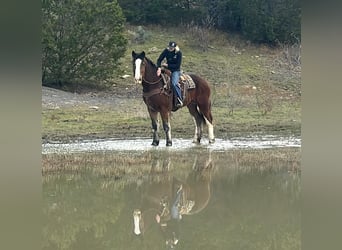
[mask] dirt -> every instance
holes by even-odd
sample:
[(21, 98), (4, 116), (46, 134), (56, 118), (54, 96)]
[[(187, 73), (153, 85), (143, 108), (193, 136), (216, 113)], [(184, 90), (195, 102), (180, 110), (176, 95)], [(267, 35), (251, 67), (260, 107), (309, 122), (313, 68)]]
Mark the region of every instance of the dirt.
[(116, 89), (114, 93), (114, 91), (109, 91), (95, 92), (95, 91), (80, 93), (73, 93), (65, 91), (44, 86), (42, 86), (42, 109), (49, 109), (64, 108), (82, 106), (87, 106), (95, 109), (99, 107), (108, 106), (115, 107), (115, 104), (121, 103), (130, 98), (139, 98), (139, 91), (133, 86), (128, 87), (124, 89)]

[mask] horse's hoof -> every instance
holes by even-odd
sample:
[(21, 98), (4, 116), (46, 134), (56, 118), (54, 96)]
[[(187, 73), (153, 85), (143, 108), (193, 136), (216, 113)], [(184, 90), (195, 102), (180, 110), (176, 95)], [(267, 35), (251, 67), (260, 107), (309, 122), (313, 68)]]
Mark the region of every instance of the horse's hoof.
[(153, 141), (151, 145), (156, 146), (160, 145), (159, 144), (159, 141)]
[(168, 141), (166, 144), (166, 146), (172, 146), (172, 141)]
[(215, 139), (210, 139), (209, 142), (209, 144), (213, 144), (215, 141)]
[(195, 139), (194, 138), (193, 143), (198, 144), (200, 144), (201, 139)]

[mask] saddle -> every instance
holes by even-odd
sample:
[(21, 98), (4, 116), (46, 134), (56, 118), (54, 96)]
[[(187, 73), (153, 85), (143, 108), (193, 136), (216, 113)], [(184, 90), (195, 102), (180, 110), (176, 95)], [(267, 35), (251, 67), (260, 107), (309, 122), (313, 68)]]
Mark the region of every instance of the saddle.
[(182, 72), (180, 77), (180, 81), (179, 81), (182, 87), (183, 84), (183, 88), (187, 90), (189, 89), (193, 89), (197, 87), (196, 86), (193, 80), (190, 76), (191, 75), (186, 74)]
[[(193, 80), (189, 75), (182, 72), (181, 73), (179, 83), (182, 94), (182, 97), (184, 101), (187, 95), (187, 91), (190, 89), (192, 89), (196, 88), (196, 86)], [(173, 91), (171, 87), (171, 71), (170, 71), (166, 69), (162, 69), (162, 73), (161, 75), (163, 79), (164, 83), (163, 89), (167, 91), (169, 94), (173, 93)], [(173, 111), (177, 110), (178, 108), (177, 109), (173, 103)], [(172, 99), (176, 100), (176, 97), (174, 93), (174, 98)]]

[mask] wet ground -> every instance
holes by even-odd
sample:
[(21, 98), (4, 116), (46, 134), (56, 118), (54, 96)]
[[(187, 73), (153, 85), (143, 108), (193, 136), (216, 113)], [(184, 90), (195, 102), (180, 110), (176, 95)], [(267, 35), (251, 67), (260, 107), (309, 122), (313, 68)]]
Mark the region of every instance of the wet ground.
[(118, 151), (133, 150), (140, 151), (144, 150), (169, 148), (167, 150), (182, 150), (194, 148), (206, 148), (215, 151), (222, 151), (231, 149), (252, 148), (256, 149), (260, 148), (287, 147), (301, 147), (301, 139), (297, 137), (283, 137), (268, 135), (270, 136), (262, 136), (233, 138), (229, 140), (220, 139), (216, 139), (215, 143), (210, 144), (204, 138), (201, 144), (194, 144), (190, 139), (173, 139), (173, 147), (166, 147), (165, 141), (161, 140), (158, 147), (151, 146), (151, 138), (114, 139), (100, 140), (87, 140), (70, 143), (46, 143), (42, 145), (42, 154), (55, 153), (65, 153), (84, 152), (107, 151), (111, 151), (115, 150)]

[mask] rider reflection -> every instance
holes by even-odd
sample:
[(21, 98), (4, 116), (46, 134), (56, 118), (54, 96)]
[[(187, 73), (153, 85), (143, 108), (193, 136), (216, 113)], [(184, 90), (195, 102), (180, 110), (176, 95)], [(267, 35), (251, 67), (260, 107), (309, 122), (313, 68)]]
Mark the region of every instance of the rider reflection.
[[(170, 249), (174, 249), (174, 248), (177, 244), (179, 241), (179, 226), (180, 228), (179, 222), (182, 218), (182, 216), (180, 210), (181, 205), (180, 203), (182, 196), (182, 186), (181, 184), (176, 192), (176, 195), (174, 201), (172, 202), (170, 211), (171, 215), (171, 219), (167, 222), (161, 222), (161, 217), (158, 213), (156, 216), (157, 223), (159, 223), (161, 227), (162, 232), (165, 239), (166, 246)], [(167, 209), (165, 206), (162, 213), (164, 213)], [(161, 204), (164, 205), (168, 205), (165, 203)], [(163, 217), (166, 214), (162, 214)]]
[(172, 202), (171, 211), (171, 218), (173, 219), (180, 220), (182, 218), (180, 212), (180, 201), (182, 193), (182, 186), (181, 184), (178, 190), (177, 190), (175, 199), (173, 203)]

